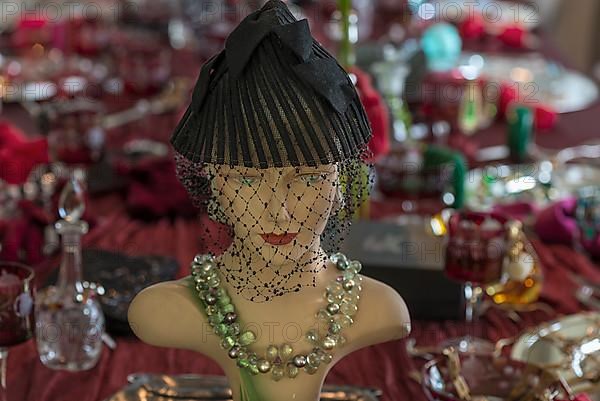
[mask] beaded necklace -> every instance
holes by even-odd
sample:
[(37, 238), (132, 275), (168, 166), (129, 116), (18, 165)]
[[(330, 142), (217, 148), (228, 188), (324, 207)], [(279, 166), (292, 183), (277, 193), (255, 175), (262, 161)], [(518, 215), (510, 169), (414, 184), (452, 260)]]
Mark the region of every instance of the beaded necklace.
[(235, 360), (239, 369), (245, 369), (254, 375), (261, 374), (270, 374), (273, 380), (278, 381), (285, 377), (296, 378), (302, 369), (308, 374), (315, 374), (321, 365), (330, 363), (333, 358), (333, 349), (340, 347), (347, 341), (341, 332), (354, 323), (353, 318), (357, 313), (360, 296), (362, 278), (359, 274), (362, 265), (357, 261), (350, 261), (341, 253), (330, 255), (330, 260), (341, 273), (327, 286), (325, 296), (326, 306), (316, 313), (318, 329), (309, 329), (306, 334), (306, 339), (314, 348), (307, 354), (296, 354), (291, 344), (269, 345), (261, 356), (248, 348), (256, 341), (256, 334), (250, 330), (242, 330), (234, 304), (221, 284), (213, 255), (197, 255), (191, 265), (192, 276), (198, 296), (204, 307), (211, 327), (221, 340), (221, 347), (227, 351), (229, 357)]

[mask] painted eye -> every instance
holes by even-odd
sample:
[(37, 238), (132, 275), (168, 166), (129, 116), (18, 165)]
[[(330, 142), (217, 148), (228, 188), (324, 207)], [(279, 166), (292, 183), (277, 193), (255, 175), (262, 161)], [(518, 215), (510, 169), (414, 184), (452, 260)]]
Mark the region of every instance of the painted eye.
[(256, 182), (258, 181), (258, 177), (250, 176), (241, 176), (237, 178), (237, 181), (242, 185), (250, 187), (251, 186)]
[(315, 185), (322, 182), (327, 176), (327, 174), (307, 174), (300, 176), (300, 179), (310, 186)]

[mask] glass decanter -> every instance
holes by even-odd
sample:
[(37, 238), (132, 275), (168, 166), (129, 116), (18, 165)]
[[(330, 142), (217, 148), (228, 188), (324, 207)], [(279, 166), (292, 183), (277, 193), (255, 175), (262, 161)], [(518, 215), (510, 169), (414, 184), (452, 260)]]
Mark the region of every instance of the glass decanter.
[(99, 360), (101, 354), (105, 320), (99, 303), (93, 291), (83, 286), (82, 275), (81, 236), (87, 233), (88, 227), (86, 222), (80, 220), (85, 209), (83, 188), (79, 176), (75, 173), (64, 187), (59, 200), (59, 212), (61, 219), (54, 225), (62, 240), (62, 259), (57, 283), (39, 292), (36, 309), (36, 337), (38, 350), (42, 363), (48, 368), (73, 371), (80, 371), (93, 368)]

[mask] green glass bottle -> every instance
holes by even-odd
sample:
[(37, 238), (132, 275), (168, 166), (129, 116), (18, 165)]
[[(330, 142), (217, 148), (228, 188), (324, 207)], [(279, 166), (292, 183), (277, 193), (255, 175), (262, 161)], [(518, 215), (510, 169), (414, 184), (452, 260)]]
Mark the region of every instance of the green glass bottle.
[(534, 116), (532, 110), (522, 105), (515, 105), (509, 112), (507, 116), (508, 128), (508, 133), (507, 144), (509, 148), (511, 161), (515, 163), (523, 163), (529, 160), (529, 149), (530, 145), (533, 140), (534, 126)]

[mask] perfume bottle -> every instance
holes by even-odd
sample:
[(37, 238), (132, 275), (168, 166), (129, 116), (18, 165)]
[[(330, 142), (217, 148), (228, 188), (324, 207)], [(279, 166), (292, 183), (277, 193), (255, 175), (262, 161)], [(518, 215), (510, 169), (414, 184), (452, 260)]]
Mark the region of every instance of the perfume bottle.
[(105, 320), (99, 303), (95, 297), (95, 292), (83, 284), (82, 276), (81, 237), (88, 232), (88, 224), (84, 221), (80, 220), (85, 210), (84, 195), (80, 174), (76, 171), (62, 191), (59, 201), (59, 214), (61, 219), (54, 225), (62, 240), (62, 258), (57, 284), (40, 291), (37, 299), (36, 312), (36, 337), (38, 350), (42, 363), (49, 368), (62, 370), (79, 371), (93, 368), (99, 360), (101, 354)]
[(542, 290), (544, 277), (539, 259), (532, 246), (525, 234), (521, 223), (515, 221), (510, 224), (508, 234), (509, 247), (504, 262), (502, 279), (498, 282), (486, 288), (487, 293), (495, 304), (502, 305), (509, 305), (514, 308), (534, 303), (538, 300)]

